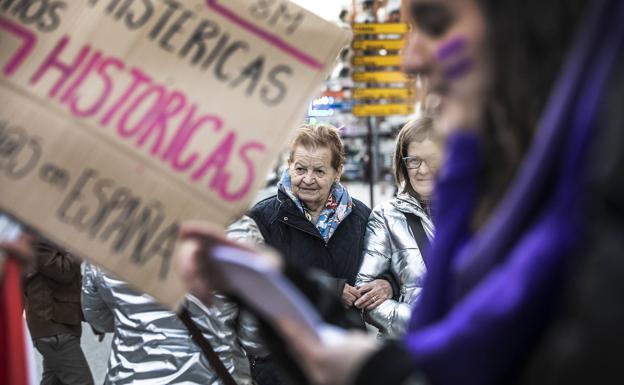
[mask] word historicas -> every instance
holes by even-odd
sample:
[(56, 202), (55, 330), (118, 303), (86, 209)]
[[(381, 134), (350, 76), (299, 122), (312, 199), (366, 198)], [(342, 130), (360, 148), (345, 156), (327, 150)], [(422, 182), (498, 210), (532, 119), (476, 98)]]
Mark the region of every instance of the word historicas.
[[(148, 147), (149, 156), (169, 166), (174, 172), (187, 175), (192, 182), (199, 183), (209, 178), (208, 187), (226, 201), (237, 201), (244, 197), (250, 190), (256, 175), (252, 154), (265, 152), (265, 145), (257, 140), (239, 143), (236, 130), (224, 130), (224, 121), (219, 115), (201, 113), (197, 103), (193, 103), (183, 91), (169, 89), (153, 80), (148, 74), (136, 67), (130, 67), (121, 59), (94, 49), (87, 44), (68, 60), (67, 53), (71, 38), (64, 35), (51, 50), (29, 79), (29, 85), (34, 87), (45, 78), (57, 76), (47, 93), (47, 97), (67, 109), (75, 119), (90, 119), (103, 128), (112, 127), (117, 137), (125, 141), (130, 141), (138, 148)], [(34, 48), (37, 37), (33, 32), (16, 23), (0, 18), (0, 28), (8, 31), (25, 42), (7, 62), (2, 71), (8, 79), (17, 73)], [(231, 174), (227, 169), (234, 160), (241, 163), (246, 174), (242, 184), (233, 190), (231, 185)], [(199, 150), (196, 142), (202, 130), (220, 134), (220, 141), (208, 140)]]
[[(197, 13), (184, 7), (182, 2), (171, 0), (123, 0), (109, 0), (105, 1), (89, 0), (91, 6), (105, 5), (103, 12), (118, 21), (130, 31), (146, 27), (148, 39), (155, 42), (158, 47), (166, 52), (175, 54), (181, 59), (190, 61), (191, 66), (195, 66), (204, 71), (212, 68), (215, 78), (233, 89), (243, 87), (246, 97), (256, 97), (268, 107), (279, 105), (287, 95), (287, 82), (294, 72), (288, 64), (277, 64), (268, 68), (266, 57), (260, 53), (254, 53), (253, 47), (246, 41), (234, 38), (215, 20), (199, 17)], [(245, 58), (246, 64), (237, 69), (228, 64), (234, 57)], [(157, 2), (162, 3), (160, 8), (155, 7)]]

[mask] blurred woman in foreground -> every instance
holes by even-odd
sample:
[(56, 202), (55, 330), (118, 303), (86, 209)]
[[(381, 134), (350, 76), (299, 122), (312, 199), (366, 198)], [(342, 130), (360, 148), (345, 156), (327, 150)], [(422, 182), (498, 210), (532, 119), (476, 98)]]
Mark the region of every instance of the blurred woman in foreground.
[(278, 250), (289, 263), (301, 269), (317, 269), (324, 272), (327, 284), (340, 298), (347, 309), (360, 296), (354, 285), (362, 255), (363, 240), (370, 209), (357, 199), (352, 199), (348, 191), (340, 182), (344, 164), (344, 148), (339, 132), (333, 125), (304, 125), (298, 128), (289, 147), (288, 168), (284, 171), (278, 184), (276, 194), (257, 203), (244, 218), (228, 228), (229, 238), (241, 240), (247, 239), (256, 243), (268, 245)]

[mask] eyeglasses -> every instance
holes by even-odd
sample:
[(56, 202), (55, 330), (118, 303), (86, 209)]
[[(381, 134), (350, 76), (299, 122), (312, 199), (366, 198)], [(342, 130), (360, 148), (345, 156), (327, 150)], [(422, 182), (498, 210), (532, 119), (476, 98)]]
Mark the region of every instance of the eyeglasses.
[(402, 159), (407, 169), (419, 169), (423, 163), (423, 162), (427, 164), (427, 166), (431, 169), (437, 169), (438, 166), (439, 165), (431, 160), (426, 160), (416, 156), (411, 156), (413, 157), (403, 157)]

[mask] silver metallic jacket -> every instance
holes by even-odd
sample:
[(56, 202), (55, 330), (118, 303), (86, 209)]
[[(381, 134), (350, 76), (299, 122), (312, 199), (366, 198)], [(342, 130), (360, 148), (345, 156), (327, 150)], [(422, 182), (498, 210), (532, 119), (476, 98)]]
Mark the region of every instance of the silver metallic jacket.
[(366, 321), (378, 328), (382, 335), (393, 338), (402, 336), (406, 331), (411, 314), (412, 305), (419, 297), (426, 271), (424, 262), (416, 241), (410, 229), (404, 213), (412, 213), (420, 217), (426, 234), (429, 239), (433, 239), (434, 227), (432, 222), (415, 198), (406, 193), (398, 195), (394, 198), (377, 206), (372, 212), (368, 222), (365, 238), (363, 260), (356, 281), (356, 286), (372, 281), (385, 272), (390, 272), (397, 278), (400, 288), (399, 301), (390, 298), (366, 314)]
[(265, 245), (265, 240), (256, 222), (251, 217), (244, 215), (229, 226), (226, 230), (227, 237), (232, 240), (242, 243), (247, 243), (253, 245)]
[[(85, 318), (97, 331), (114, 332), (111, 354), (109, 360), (106, 384), (217, 384), (221, 383), (198, 346), (192, 341), (189, 333), (174, 313), (161, 307), (153, 298), (145, 294), (141, 295), (132, 289), (124, 282), (107, 276), (97, 267), (87, 264), (83, 279), (82, 305)], [(187, 294), (186, 305), (192, 318), (238, 384), (251, 384), (250, 367), (244, 348), (251, 354), (262, 355), (255, 351), (259, 346), (254, 339), (258, 332), (246, 320), (247, 316), (239, 314), (238, 307), (221, 296), (216, 296), (214, 306), (208, 308), (195, 298)]]

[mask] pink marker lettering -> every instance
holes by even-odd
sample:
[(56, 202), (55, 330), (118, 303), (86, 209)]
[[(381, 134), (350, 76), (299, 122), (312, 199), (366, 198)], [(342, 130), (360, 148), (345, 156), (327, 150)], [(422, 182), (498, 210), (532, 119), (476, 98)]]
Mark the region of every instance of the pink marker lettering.
[(36, 84), (49, 69), (58, 69), (61, 73), (61, 75), (49, 93), (49, 97), (53, 98), (68, 78), (72, 76), (85, 58), (90, 50), (90, 46), (86, 45), (82, 48), (72, 63), (66, 64), (59, 60), (58, 56), (62, 53), (69, 40), (69, 36), (65, 36), (58, 41), (58, 43), (47, 57), (33, 76), (30, 81), (31, 84)]
[(15, 72), (28, 57), (33, 50), (37, 39), (35, 33), (10, 20), (4, 18), (0, 18), (0, 29), (3, 29), (22, 40), (22, 45), (8, 62), (3, 69), (4, 74), (8, 77), (14, 74)]
[(67, 103), (72, 101), (76, 99), (76, 91), (80, 85), (81, 86), (85, 79), (97, 65), (101, 57), (101, 52), (96, 52), (91, 58), (87, 64), (80, 73), (75, 79), (71, 85), (67, 88), (65, 92), (61, 98), (61, 103)]
[(131, 83), (123, 94), (119, 99), (100, 120), (100, 124), (104, 126), (108, 124), (118, 111), (128, 100), (134, 93), (139, 86), (150, 81), (151, 80), (149, 76), (145, 74), (139, 69), (133, 68), (130, 72), (132, 76), (132, 81)]
[[(139, 132), (154, 116), (154, 111), (162, 101), (165, 90), (163, 86), (158, 85), (156, 86), (152, 86), (140, 94), (121, 117), (117, 125), (117, 131), (119, 135), (125, 138), (129, 137)], [(127, 126), (130, 118), (146, 100), (152, 105), (148, 109), (134, 126), (129, 128)], [(156, 99), (152, 102), (148, 101), (151, 96), (155, 96)]]
[(214, 115), (203, 115), (195, 121), (193, 121), (197, 106), (197, 104), (192, 105), (182, 123), (179, 127), (167, 150), (162, 154), (161, 159), (165, 161), (169, 161), (174, 170), (179, 172), (183, 172), (193, 165), (198, 157), (196, 153), (190, 154), (186, 160), (181, 160), (182, 154), (195, 132), (206, 123), (212, 122), (214, 131), (217, 132), (222, 128), (223, 123), (221, 119)]
[(293, 45), (290, 44), (277, 35), (272, 34), (260, 28), (231, 10), (220, 4), (218, 0), (206, 0), (206, 5), (214, 11), (230, 21), (245, 29), (252, 34), (286, 53), (288, 55), (294, 58), (303, 64), (317, 70), (322, 70), (324, 67), (322, 63), (317, 60)]
[(245, 164), (247, 171), (247, 175), (243, 186), (238, 190), (232, 193), (228, 192), (223, 185), (220, 190), (220, 194), (223, 199), (231, 202), (240, 200), (244, 195), (248, 193), (255, 179), (255, 169), (253, 161), (248, 157), (247, 152), (252, 150), (263, 151), (267, 148), (262, 143), (258, 142), (248, 142), (239, 149), (239, 155)]
[(141, 147), (147, 141), (148, 137), (155, 132), (156, 138), (150, 151), (153, 155), (157, 154), (164, 139), (167, 128), (167, 123), (170, 117), (174, 116), (181, 111), (186, 104), (186, 98), (184, 94), (178, 91), (173, 91), (169, 96), (166, 102), (159, 106), (154, 118), (151, 123), (146, 129), (137, 144)]
[(193, 181), (197, 181), (205, 175), (209, 169), (216, 168), (216, 172), (211, 181), (210, 188), (217, 190), (222, 186), (226, 184), (229, 178), (229, 174), (224, 170), (229, 160), (235, 143), (236, 135), (234, 132), (229, 132), (226, 136), (212, 153), (196, 171), (192, 174), (191, 178)]
[(97, 72), (104, 84), (104, 87), (98, 99), (93, 104), (91, 107), (80, 110), (77, 105), (77, 97), (73, 99), (70, 108), (70, 110), (74, 116), (85, 118), (95, 115), (99, 111), (110, 95), (112, 88), (112, 80), (110, 76), (106, 71), (107, 68), (111, 66), (117, 68), (118, 70), (122, 70), (124, 66), (123, 62), (119, 59), (115, 58), (109, 58), (102, 61), (98, 67)]

